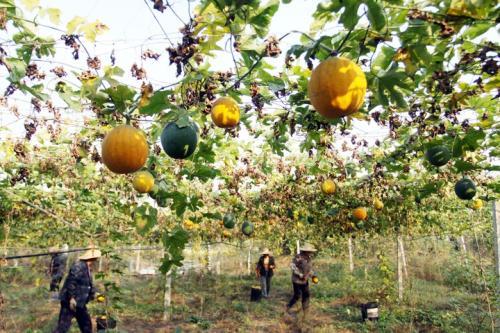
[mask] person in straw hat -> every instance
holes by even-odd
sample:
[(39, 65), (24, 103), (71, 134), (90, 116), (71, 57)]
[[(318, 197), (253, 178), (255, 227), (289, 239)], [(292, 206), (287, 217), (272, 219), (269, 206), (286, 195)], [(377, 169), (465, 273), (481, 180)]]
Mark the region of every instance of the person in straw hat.
[(61, 290), (60, 295), (61, 307), (57, 327), (53, 333), (64, 333), (69, 331), (73, 317), (76, 317), (77, 322), (82, 333), (92, 333), (92, 325), (91, 318), (86, 307), (87, 303), (95, 297), (95, 289), (93, 285), (92, 274), (92, 266), (101, 255), (100, 250), (93, 248), (88, 250), (72, 265)]
[(274, 273), (274, 269), (276, 268), (274, 258), (268, 248), (266, 248), (262, 251), (258, 262), (256, 266), (256, 274), (260, 281), (261, 287), (262, 296), (265, 298), (269, 297), (270, 287), (271, 283), (271, 279)]
[(66, 268), (68, 254), (67, 256), (68, 245), (64, 244), (60, 250), (58, 247), (53, 247), (49, 248), (49, 252), (51, 255), (51, 260), (48, 272), (51, 278), (50, 287), (50, 291), (52, 294), (52, 299), (57, 301), (58, 297), (59, 285), (64, 275)]
[(317, 251), (311, 244), (307, 243), (302, 247), (300, 248), (300, 252), (293, 259), (291, 265), (292, 275), (293, 295), (286, 307), (286, 311), (290, 314), (290, 310), (299, 299), (302, 298), (302, 307), (304, 318), (306, 316), (309, 305), (310, 293), (308, 279), (313, 276), (312, 263), (312, 255)]

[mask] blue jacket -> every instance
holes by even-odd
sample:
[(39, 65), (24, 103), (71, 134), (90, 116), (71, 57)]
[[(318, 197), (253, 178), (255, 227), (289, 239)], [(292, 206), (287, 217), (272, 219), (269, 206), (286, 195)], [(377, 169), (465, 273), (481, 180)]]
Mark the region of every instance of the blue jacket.
[(88, 302), (94, 298), (95, 294), (95, 290), (93, 284), (92, 277), (86, 263), (83, 261), (76, 261), (71, 267), (67, 277), (60, 292), (60, 300), (64, 302), (69, 302), (72, 297), (76, 299), (77, 307), (84, 307)]
[(66, 269), (67, 257), (67, 255), (63, 253), (59, 253), (59, 254), (52, 255), (49, 272), (50, 272), (50, 275), (54, 278), (62, 278)]

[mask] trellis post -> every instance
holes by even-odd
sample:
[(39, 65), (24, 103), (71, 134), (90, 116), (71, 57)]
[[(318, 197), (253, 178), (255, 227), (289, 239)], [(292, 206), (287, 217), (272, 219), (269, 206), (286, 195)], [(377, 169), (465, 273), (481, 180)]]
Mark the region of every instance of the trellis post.
[(493, 224), (494, 234), (494, 238), (495, 260), (495, 270), (497, 282), (497, 295), (500, 294), (500, 225), (499, 227), (500, 219), (500, 211), (496, 203), (496, 200), (493, 200), (492, 205)]
[(349, 269), (352, 274), (354, 270), (353, 253), (353, 248), (352, 237), (349, 237), (348, 240), (348, 245), (349, 263)]

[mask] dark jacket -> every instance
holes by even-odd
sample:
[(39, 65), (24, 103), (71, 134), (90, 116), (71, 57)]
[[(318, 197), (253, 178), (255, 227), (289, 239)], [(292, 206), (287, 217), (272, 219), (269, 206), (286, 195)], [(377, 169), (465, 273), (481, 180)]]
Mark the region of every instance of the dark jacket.
[(73, 296), (77, 303), (77, 307), (84, 307), (88, 302), (94, 298), (95, 294), (95, 290), (93, 286), (93, 281), (86, 263), (83, 261), (76, 261), (71, 267), (60, 293), (60, 300), (67, 303)]
[(292, 261), (291, 265), (292, 275), (292, 282), (298, 284), (306, 284), (309, 278), (314, 274), (312, 268), (312, 262), (311, 258), (303, 254), (297, 254)]
[(62, 253), (58, 253), (60, 254), (56, 254), (52, 255), (52, 257), (49, 270), (51, 277), (58, 278), (62, 278), (66, 269), (67, 259), (67, 255)]
[[(264, 255), (262, 255), (259, 259), (259, 260), (256, 267), (256, 271), (259, 275), (264, 276), (266, 275), (266, 271), (264, 265)], [(275, 268), (275, 261), (273, 256), (269, 256), (269, 265), (270, 269), (267, 271), (267, 275), (269, 276), (273, 276), (273, 272)]]

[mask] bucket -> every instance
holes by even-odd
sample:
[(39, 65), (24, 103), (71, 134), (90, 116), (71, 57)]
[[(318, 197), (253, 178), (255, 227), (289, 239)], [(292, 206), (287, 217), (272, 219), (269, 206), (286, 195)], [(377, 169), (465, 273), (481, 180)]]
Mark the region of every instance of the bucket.
[(361, 308), (362, 320), (364, 321), (369, 320), (373, 321), (374, 320), (378, 320), (379, 318), (379, 307), (377, 302), (367, 302), (369, 303), (361, 304)]
[(103, 330), (112, 329), (116, 328), (116, 325), (117, 323), (115, 319), (110, 317), (102, 316), (98, 316), (96, 319), (96, 324), (98, 332), (99, 330)]
[(251, 290), (250, 300), (254, 302), (256, 301), (260, 301), (262, 294), (260, 286), (253, 286), (252, 285)]

